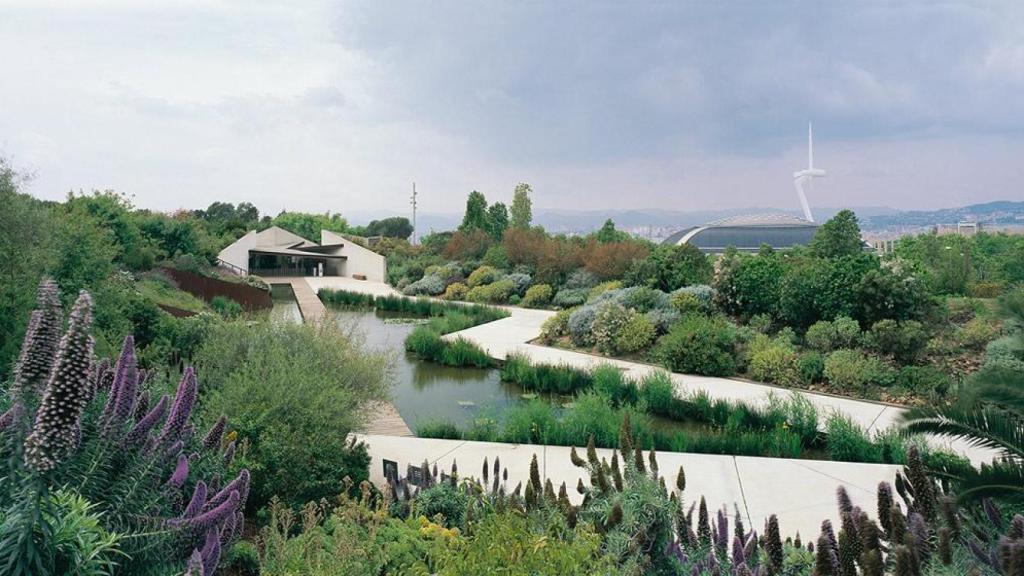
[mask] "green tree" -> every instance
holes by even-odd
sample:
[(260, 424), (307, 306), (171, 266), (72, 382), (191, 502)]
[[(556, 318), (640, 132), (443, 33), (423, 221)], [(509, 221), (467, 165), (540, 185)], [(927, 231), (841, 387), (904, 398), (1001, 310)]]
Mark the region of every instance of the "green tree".
[(475, 230), (480, 230), (485, 232), (489, 232), (488, 217), (488, 205), (485, 196), (481, 193), (474, 190), (468, 196), (463, 220), (458, 230), (464, 232), (469, 232)]
[(605, 244), (629, 240), (629, 234), (617, 230), (612, 219), (608, 218), (604, 223), (600, 229), (594, 234), (594, 238), (600, 243)]
[(32, 197), (19, 192), (19, 175), (0, 157), (0, 218), (0, 381), (4, 381), (8, 374), (25, 329), (28, 312), (32, 307), (35, 296), (35, 288), (44, 271), (49, 267), (53, 259), (53, 225), (48, 208)]
[(763, 246), (758, 256), (739, 254), (734, 250), (727, 253), (721, 261), (720, 271), (715, 280), (715, 299), (720, 308), (730, 314), (746, 319), (758, 314), (766, 314), (772, 317), (778, 317), (782, 285), (782, 281), (786, 268), (783, 258), (768, 246)]
[(513, 200), (511, 207), (511, 227), (516, 229), (523, 230), (530, 228), (532, 221), (532, 201), (530, 197), (532, 190), (529, 184), (525, 183), (520, 183), (515, 188)]
[(861, 237), (861, 233), (856, 215), (849, 209), (838, 212), (834, 217), (818, 228), (810, 246), (813, 254), (819, 257), (828, 258), (857, 255), (863, 251), (863, 243)]
[(505, 231), (509, 225), (509, 216), (507, 207), (502, 202), (497, 202), (489, 207), (487, 214), (488, 227), (490, 235), (497, 240), (501, 240)]
[(312, 214), (297, 212), (282, 212), (271, 221), (271, 223), (311, 241), (319, 241), (322, 229), (338, 233), (349, 233), (349, 227), (347, 221), (337, 213)]
[(659, 246), (644, 259), (636, 262), (627, 272), (623, 282), (628, 285), (640, 285), (659, 289), (666, 292), (670, 292), (682, 287), (695, 284), (705, 284), (710, 282), (714, 270), (709, 258), (697, 248), (689, 244), (681, 245)]
[(381, 236), (393, 238), (408, 239), (413, 232), (413, 228), (409, 220), (404, 217), (392, 217), (379, 220), (373, 220), (366, 226), (365, 236)]

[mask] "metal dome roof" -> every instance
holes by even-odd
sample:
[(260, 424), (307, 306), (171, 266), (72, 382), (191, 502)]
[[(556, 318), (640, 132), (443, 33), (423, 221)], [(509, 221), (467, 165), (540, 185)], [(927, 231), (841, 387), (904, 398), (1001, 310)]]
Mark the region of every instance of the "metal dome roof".
[(716, 220), (705, 224), (704, 227), (732, 226), (816, 226), (816, 224), (805, 219), (782, 213), (764, 213), (760, 214), (739, 215)]

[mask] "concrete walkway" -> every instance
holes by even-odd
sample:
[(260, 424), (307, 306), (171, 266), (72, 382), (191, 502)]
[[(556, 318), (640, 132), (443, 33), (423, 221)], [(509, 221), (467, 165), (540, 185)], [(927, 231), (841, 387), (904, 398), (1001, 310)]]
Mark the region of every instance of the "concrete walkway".
[(304, 321), (307, 322), (315, 322), (320, 320), (326, 313), (326, 308), (317, 295), (317, 291), (312, 288), (305, 277), (274, 277), (263, 279), (269, 283), (278, 284), (290, 284)]
[[(615, 365), (631, 378), (638, 379), (660, 368), (648, 364), (612, 359), (585, 353), (528, 343), (539, 337), (543, 323), (556, 313), (552, 311), (501, 306), (510, 313), (509, 317), (446, 335), (447, 339), (464, 338), (477, 344), (493, 358), (503, 360), (511, 353), (525, 354), (532, 362), (566, 365), (589, 370), (601, 365)], [(893, 405), (778, 387), (745, 380), (671, 373), (671, 377), (680, 396), (702, 391), (712, 398), (746, 403), (755, 406), (767, 404), (771, 395), (778, 397), (796, 393), (810, 401), (819, 411), (821, 425), (825, 416), (833, 412), (842, 413), (871, 433), (886, 430), (896, 423), (905, 409)], [(360, 281), (349, 278), (308, 278), (309, 283), (318, 289), (325, 287), (375, 294), (399, 294), (396, 290), (382, 283)], [(967, 456), (973, 463), (990, 462), (995, 455), (991, 451), (974, 448), (961, 441), (931, 439), (930, 444)]]
[[(874, 517), (876, 508), (875, 492), (880, 481), (894, 481), (898, 466), (804, 460), (675, 453), (657, 453), (659, 473), (666, 477), (666, 485), (673, 488), (679, 467), (684, 466), (687, 480), (684, 502), (687, 507), (703, 495), (711, 511), (726, 505), (731, 522), (737, 506), (747, 527), (757, 529), (760, 534), (769, 515), (777, 514), (784, 537), (799, 532), (807, 542), (818, 535), (822, 520), (830, 518), (834, 526), (838, 526), (835, 490), (841, 485), (847, 488), (853, 502)], [(512, 491), (518, 482), (527, 482), (532, 456), (537, 455), (542, 480), (550, 477), (556, 488), (565, 481), (571, 501), (578, 504), (582, 497), (574, 490), (579, 479), (588, 485), (584, 470), (571, 465), (569, 447), (478, 442), (467, 441), (363, 435), (371, 456), (370, 480), (379, 486), (385, 486), (383, 459), (397, 462), (399, 472), (405, 477), (408, 465), (419, 466), (425, 460), (443, 470), (450, 471), (453, 461), (457, 463), (460, 475), (481, 478), (484, 457), (492, 467), (496, 456), (509, 473), (506, 489)], [(611, 459), (612, 450), (598, 448), (599, 457)], [(585, 458), (585, 448), (577, 447), (579, 455)]]

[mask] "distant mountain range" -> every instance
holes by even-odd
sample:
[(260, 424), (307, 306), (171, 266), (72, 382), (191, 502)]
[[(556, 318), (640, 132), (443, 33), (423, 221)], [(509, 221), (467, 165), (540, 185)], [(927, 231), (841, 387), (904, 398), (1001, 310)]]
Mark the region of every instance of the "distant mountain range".
[[(610, 217), (618, 228), (653, 237), (667, 236), (666, 230), (672, 231), (742, 214), (781, 213), (802, 216), (799, 211), (764, 208), (750, 208), (725, 210), (683, 211), (652, 209), (622, 210), (572, 210), (539, 208), (534, 210), (534, 222), (551, 232), (584, 233), (598, 229)], [(885, 207), (853, 207), (864, 229), (868, 231), (931, 226), (937, 224), (954, 224), (959, 221), (974, 221), (993, 224), (1024, 224), (1024, 202), (998, 201), (955, 208), (927, 211), (902, 211)], [(461, 214), (447, 213), (419, 213), (417, 223), (421, 234), (431, 231), (453, 230), (461, 221)], [(345, 215), (353, 224), (364, 224), (374, 219), (410, 215), (383, 211), (368, 212), (352, 212)], [(843, 208), (837, 207), (814, 207), (815, 219), (822, 223)]]

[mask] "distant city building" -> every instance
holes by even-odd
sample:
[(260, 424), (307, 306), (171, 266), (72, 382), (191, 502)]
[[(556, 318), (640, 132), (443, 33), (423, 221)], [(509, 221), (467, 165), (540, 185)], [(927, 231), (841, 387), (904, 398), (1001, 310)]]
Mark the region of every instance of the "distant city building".
[(784, 250), (809, 244), (817, 231), (818, 225), (807, 220), (780, 213), (738, 216), (715, 221), (702, 226), (692, 227), (676, 232), (662, 242), (666, 245), (678, 245), (691, 244), (706, 253), (722, 253), (730, 246), (745, 252), (757, 252), (763, 244), (775, 249)]

